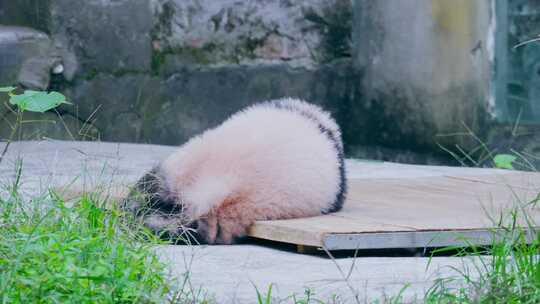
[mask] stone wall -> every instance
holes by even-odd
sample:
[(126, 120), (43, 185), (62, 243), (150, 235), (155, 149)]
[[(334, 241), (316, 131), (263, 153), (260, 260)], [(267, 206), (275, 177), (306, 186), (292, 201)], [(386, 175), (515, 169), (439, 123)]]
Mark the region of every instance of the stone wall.
[[(62, 107), (58, 113), (48, 113), (50, 120), (63, 119), (53, 134), (67, 138), (178, 144), (218, 123), (242, 107), (259, 101), (286, 96), (300, 97), (321, 105), (333, 113), (343, 130), (347, 154), (417, 162), (438, 161), (440, 142), (453, 143), (460, 140), (437, 136), (461, 130), (460, 120), (480, 132), (490, 120), (487, 102), (490, 97), (490, 34), (492, 29), (491, 0), (470, 1), (420, 0), (415, 1), (369, 0), (312, 0), (301, 1), (283, 0), (93, 0), (81, 1), (63, 0), (0, 1), (0, 42), (0, 84), (20, 84), (26, 87), (58, 90), (66, 94), (73, 105)], [(0, 136), (5, 136), (7, 128), (1, 128)], [(29, 137), (36, 130), (28, 130)]]

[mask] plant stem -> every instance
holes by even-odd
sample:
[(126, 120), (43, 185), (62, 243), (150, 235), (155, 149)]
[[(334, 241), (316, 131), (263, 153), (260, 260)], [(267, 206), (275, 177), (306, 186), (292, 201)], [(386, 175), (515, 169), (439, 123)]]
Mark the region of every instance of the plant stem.
[(3, 160), (16, 133), (21, 123), (22, 115), (22, 114), (21, 110), (18, 109), (16, 118), (16, 122), (13, 128), (1, 154), (0, 155), (0, 164), (2, 163), (2, 159)]

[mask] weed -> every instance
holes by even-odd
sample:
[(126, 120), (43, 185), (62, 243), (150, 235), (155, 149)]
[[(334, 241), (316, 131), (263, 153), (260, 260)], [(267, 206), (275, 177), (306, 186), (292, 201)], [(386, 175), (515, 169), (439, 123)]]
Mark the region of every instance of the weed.
[(9, 104), (17, 110), (13, 110), (10, 106), (6, 107), (11, 111), (16, 111), (16, 121), (11, 127), (11, 132), (7, 140), (7, 142), (0, 154), (0, 163), (1, 163), (11, 144), (18, 130), (20, 130), (22, 124), (28, 122), (23, 120), (24, 111), (42, 113), (54, 109), (62, 104), (68, 103), (66, 100), (65, 96), (57, 92), (48, 92), (27, 90), (20, 94), (15, 94), (16, 87), (0, 87), (0, 93), (6, 93), (9, 97)]
[(274, 285), (270, 283), (265, 294), (261, 293), (258, 288), (254, 286), (256, 292), (257, 300), (256, 304), (267, 304), (280, 303), (303, 304), (333, 304), (342, 303), (337, 296), (334, 295), (329, 301), (325, 301), (317, 298), (314, 291), (312, 289), (306, 288), (302, 295), (294, 294), (289, 296), (284, 299), (280, 300), (276, 298), (272, 297), (272, 294)]
[(157, 238), (143, 228), (135, 224), (115, 209), (104, 209), (104, 202), (99, 202), (88, 196), (83, 196), (71, 202), (67, 202), (51, 190), (43, 196), (29, 199), (19, 194), (17, 181), (0, 196), (0, 302), (5, 303), (162, 303), (168, 301), (176, 303), (195, 303), (185, 291), (176, 289), (176, 282), (169, 277), (165, 264), (159, 260), (152, 248), (157, 244), (163, 244)]
[[(540, 235), (537, 231), (536, 226), (529, 215), (529, 208), (535, 204), (536, 199), (530, 202), (521, 202), (504, 215), (497, 227), (492, 230), (492, 243), (486, 247), (480, 247), (470, 242), (466, 244), (468, 249), (459, 251), (458, 256), (476, 258), (471, 260), (473, 266), (461, 269), (453, 268), (457, 276), (450, 278), (439, 278), (425, 296), (426, 303), (540, 303)], [(453, 250), (457, 248), (442, 248), (435, 251), (434, 254), (443, 252), (447, 250)], [(522, 227), (519, 222), (526, 222)], [(456, 282), (464, 282), (464, 284), (456, 284)]]

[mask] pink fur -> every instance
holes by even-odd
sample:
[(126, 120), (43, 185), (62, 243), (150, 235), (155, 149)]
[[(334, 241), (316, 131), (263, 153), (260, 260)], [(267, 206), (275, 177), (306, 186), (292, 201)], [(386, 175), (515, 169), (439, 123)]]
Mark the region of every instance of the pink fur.
[(281, 108), (269, 103), (253, 106), (234, 115), (219, 126), (191, 139), (163, 162), (160, 168), (164, 174), (166, 186), (181, 202), (188, 218), (199, 221), (199, 228), (208, 243), (231, 243), (237, 237), (244, 236), (248, 227), (255, 221), (316, 216), (329, 209), (340, 189), (339, 154), (336, 150), (336, 143), (321, 131), (320, 124), (339, 139), (337, 146), (342, 149), (339, 128), (330, 116), (317, 107), (302, 101), (293, 99), (282, 99), (281, 103), (288, 108)]

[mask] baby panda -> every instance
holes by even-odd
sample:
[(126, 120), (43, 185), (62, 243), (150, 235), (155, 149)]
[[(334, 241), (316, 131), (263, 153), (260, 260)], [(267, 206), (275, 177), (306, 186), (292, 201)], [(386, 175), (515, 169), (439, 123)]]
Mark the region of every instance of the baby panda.
[(168, 238), (189, 240), (210, 244), (230, 244), (246, 236), (248, 227), (258, 220), (276, 220), (315, 216), (341, 210), (346, 194), (346, 182), (343, 146), (339, 127), (330, 115), (317, 106), (297, 99), (285, 98), (251, 106), (235, 114), (214, 129), (210, 129), (188, 141), (138, 181), (127, 198), (123, 202), (123, 206), (140, 217), (145, 225), (157, 233)]

